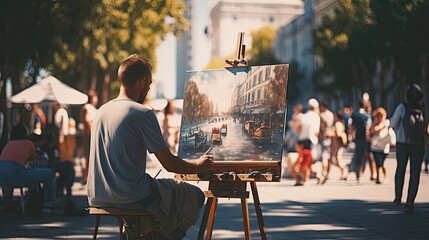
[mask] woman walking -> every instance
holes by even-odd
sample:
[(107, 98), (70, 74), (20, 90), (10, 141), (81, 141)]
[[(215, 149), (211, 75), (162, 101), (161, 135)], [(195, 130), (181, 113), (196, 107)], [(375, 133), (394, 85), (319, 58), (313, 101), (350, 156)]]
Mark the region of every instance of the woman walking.
[(387, 119), (387, 114), (385, 109), (379, 106), (373, 113), (374, 118), (374, 122), (370, 130), (371, 142), (371, 150), (373, 154), (375, 160), (376, 166), (376, 184), (381, 184), (380, 177), (380, 170), (382, 170), (384, 176), (383, 181), (384, 183), (388, 183), (388, 179), (386, 175), (386, 170), (384, 166), (384, 162), (387, 156), (390, 151), (390, 145), (396, 145), (396, 136), (392, 129), (389, 127), (390, 123)]
[[(345, 170), (341, 163), (341, 157), (343, 146), (344, 148), (347, 143), (347, 136), (345, 130), (345, 124), (343, 115), (343, 111), (339, 110), (335, 112), (334, 117), (334, 128), (331, 136), (332, 140), (332, 143), (331, 147), (330, 156), (327, 167), (327, 173), (329, 174), (331, 168), (331, 164), (338, 167), (340, 169), (341, 175), (340, 180), (345, 180), (346, 179), (344, 173)], [(325, 181), (321, 182), (324, 183)]]

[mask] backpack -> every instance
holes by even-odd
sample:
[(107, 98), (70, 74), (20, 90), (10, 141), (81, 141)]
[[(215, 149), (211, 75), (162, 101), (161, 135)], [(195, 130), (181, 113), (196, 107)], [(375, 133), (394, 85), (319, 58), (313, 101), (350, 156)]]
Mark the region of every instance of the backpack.
[(410, 144), (424, 144), (425, 140), (424, 117), (423, 112), (421, 109), (412, 107), (405, 104), (405, 114), (402, 121), (405, 135), (405, 143)]

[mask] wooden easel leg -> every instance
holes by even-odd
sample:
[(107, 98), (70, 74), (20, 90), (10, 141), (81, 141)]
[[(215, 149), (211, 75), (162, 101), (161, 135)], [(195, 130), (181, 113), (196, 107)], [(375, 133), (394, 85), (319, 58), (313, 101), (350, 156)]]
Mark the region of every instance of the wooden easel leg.
[(93, 239), (94, 240), (97, 238), (97, 234), (100, 221), (101, 215), (96, 215), (96, 223), (94, 228)]
[(117, 216), (119, 217), (117, 217), (118, 221), (119, 229), (119, 234), (120, 238), (118, 239), (122, 240), (125, 239), (125, 235), (123, 233), (123, 222), (122, 217)]
[(267, 239), (266, 234), (262, 213), (261, 206), (257, 189), (256, 184), (256, 182), (250, 182), (252, 193), (254, 199), (254, 203), (258, 221), (259, 228), (262, 240), (266, 240)]
[(213, 200), (213, 198), (212, 197), (208, 197), (207, 200), (203, 216), (200, 227), (198, 236), (198, 240), (202, 240), (204, 235), (205, 230), (206, 228), (209, 215)]
[(245, 238), (246, 240), (250, 240), (251, 239), (250, 230), (249, 215), (247, 202), (247, 198), (241, 198), (242, 211), (243, 215), (243, 222), (244, 226)]
[(212, 205), (210, 211), (210, 215), (207, 230), (206, 236), (206, 240), (210, 240), (212, 236), (212, 234), (214, 223), (216, 212), (218, 202), (218, 198), (217, 197), (213, 197)]

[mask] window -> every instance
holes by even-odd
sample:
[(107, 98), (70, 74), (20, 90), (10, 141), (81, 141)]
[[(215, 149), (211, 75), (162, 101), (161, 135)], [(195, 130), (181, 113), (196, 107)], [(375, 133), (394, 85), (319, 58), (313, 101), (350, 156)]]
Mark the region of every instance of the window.
[(265, 78), (267, 78), (264, 80), (268, 80), (270, 78), (270, 74), (271, 70), (270, 67), (267, 67), (266, 70)]
[(274, 17), (271, 16), (269, 19), (269, 22), (274, 22), (275, 18), (274, 20)]
[(260, 71), (259, 74), (258, 79), (259, 77), (259, 82), (263, 81), (262, 80), (262, 71)]
[(260, 95), (261, 91), (259, 88), (257, 91), (257, 98), (255, 99), (259, 100), (260, 99)]

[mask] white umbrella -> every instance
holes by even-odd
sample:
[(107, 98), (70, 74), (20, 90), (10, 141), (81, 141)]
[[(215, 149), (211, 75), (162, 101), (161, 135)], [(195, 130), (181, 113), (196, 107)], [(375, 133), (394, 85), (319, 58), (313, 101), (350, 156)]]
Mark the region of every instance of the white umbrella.
[(9, 98), (12, 103), (28, 103), (32, 104), (37, 103), (57, 103), (71, 105), (79, 105), (84, 104), (88, 102), (88, 96), (85, 94), (67, 85), (60, 81), (56, 78), (52, 76), (48, 76), (32, 86)]

